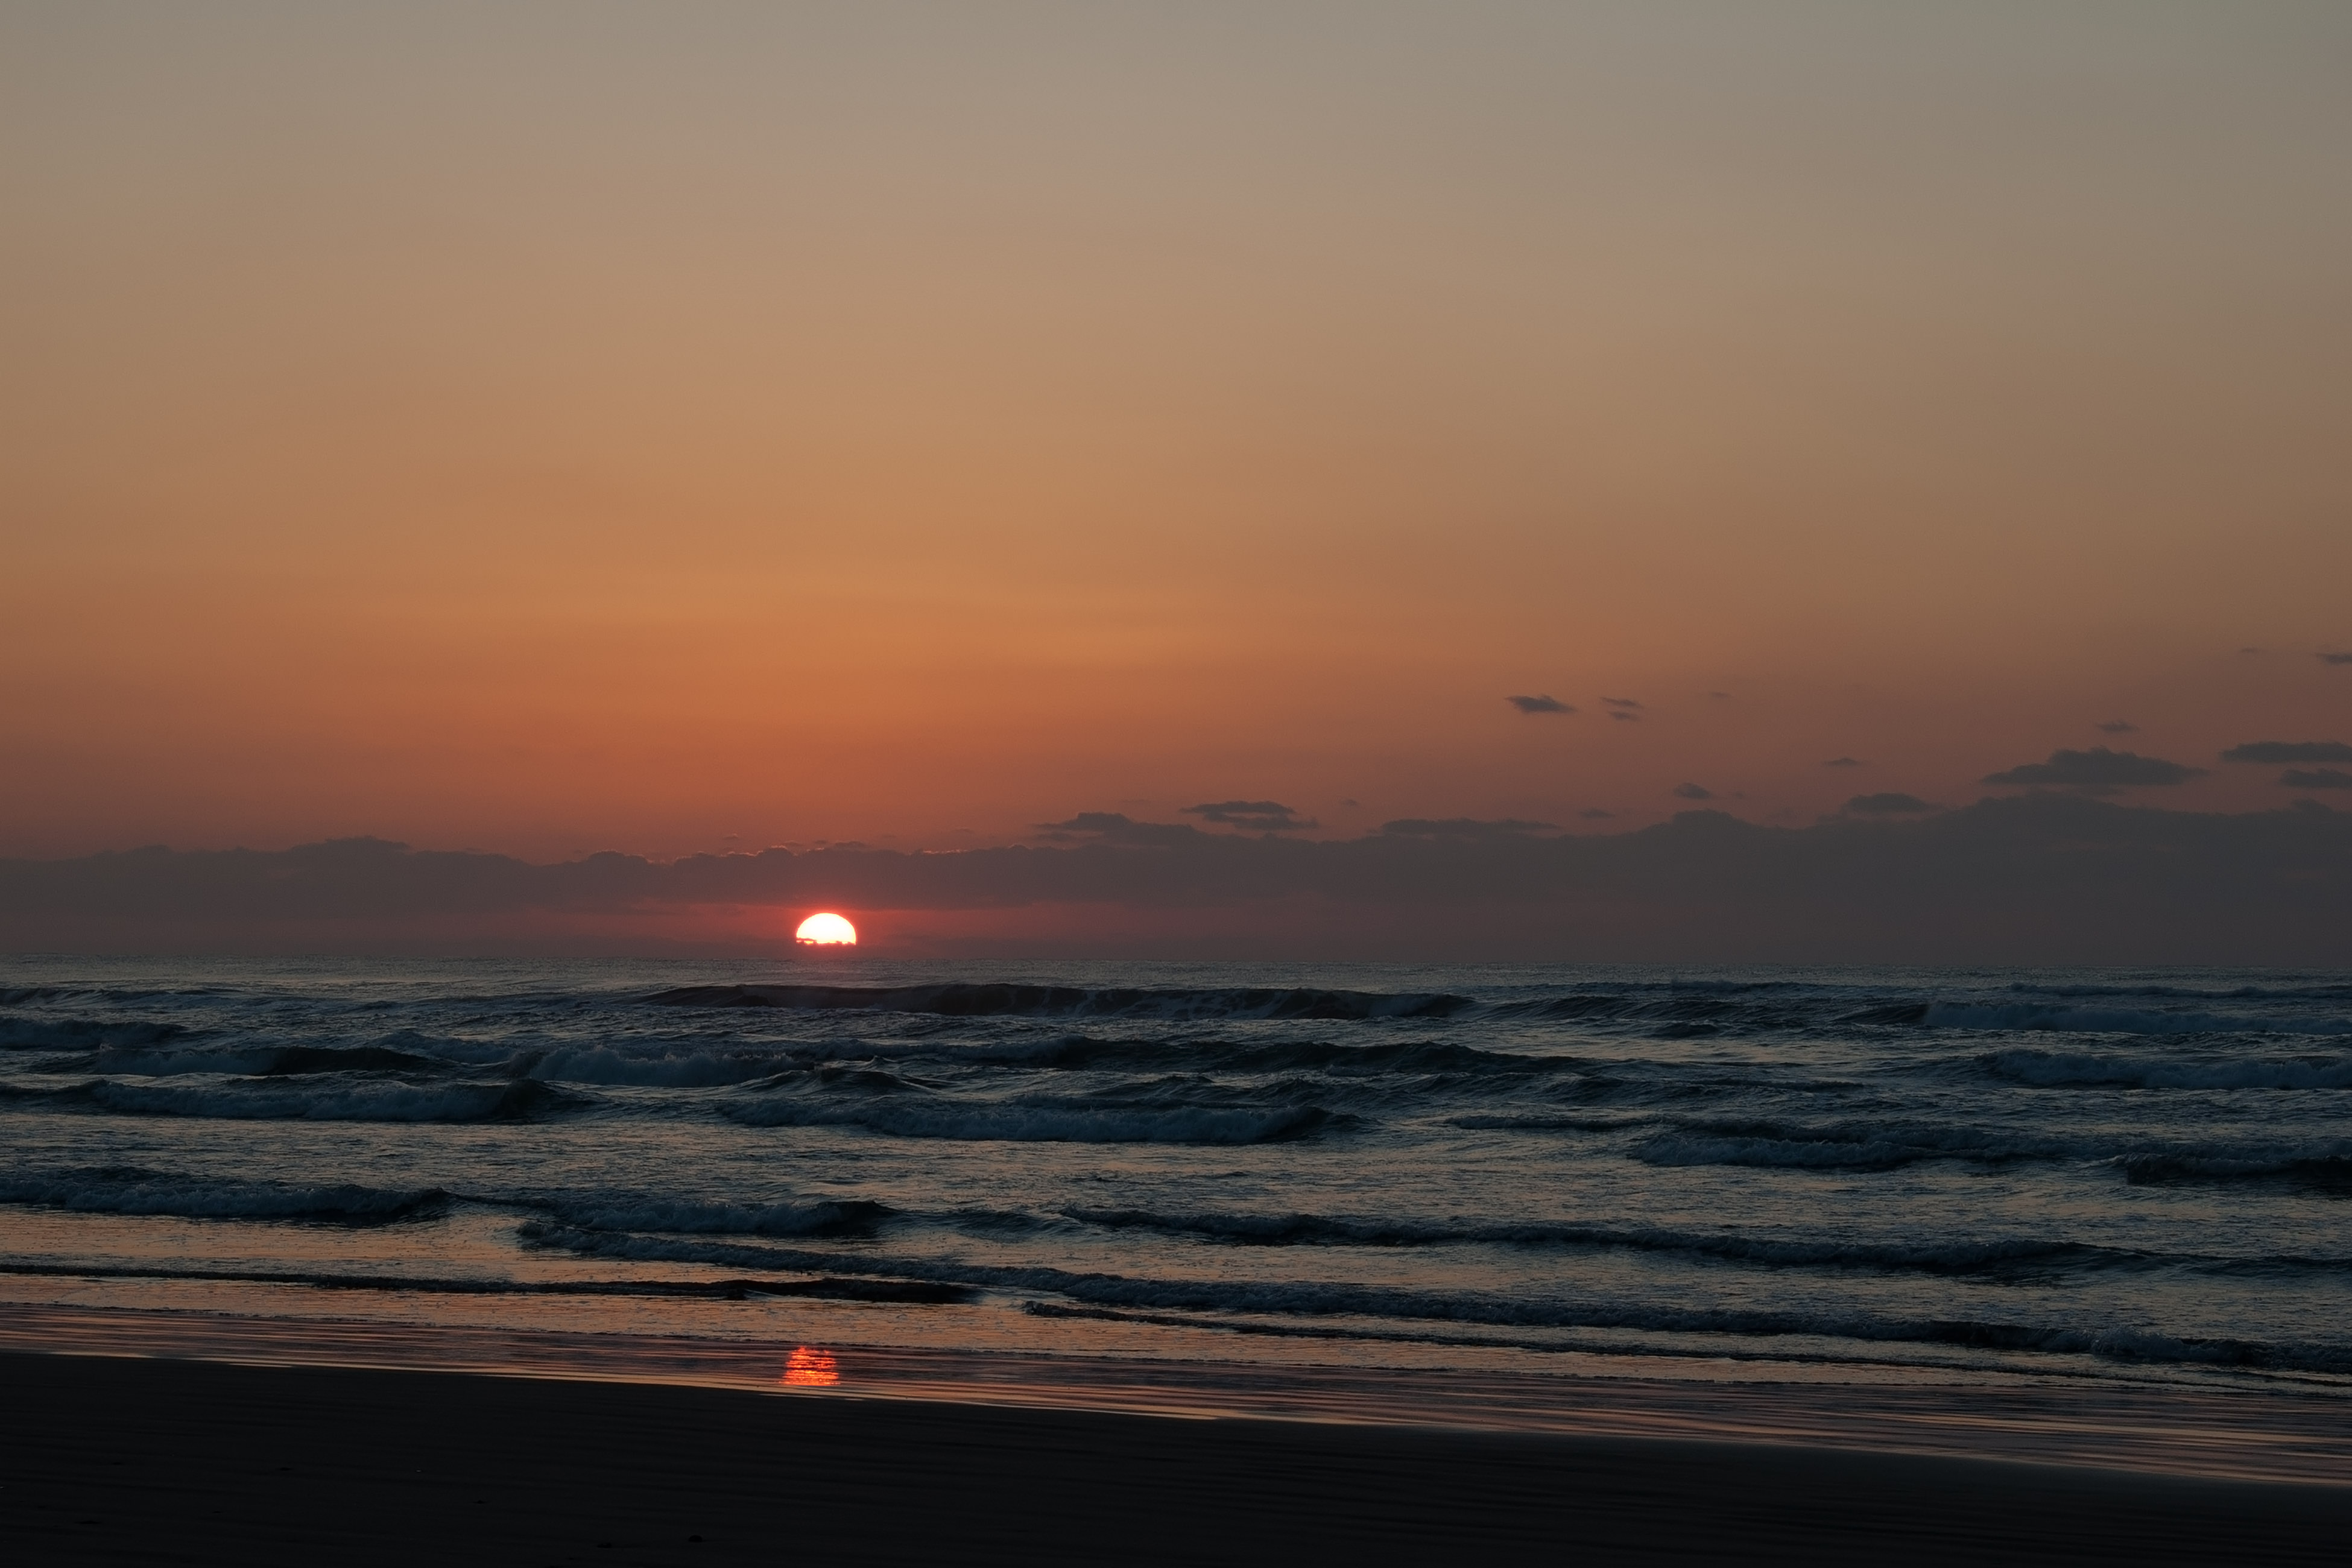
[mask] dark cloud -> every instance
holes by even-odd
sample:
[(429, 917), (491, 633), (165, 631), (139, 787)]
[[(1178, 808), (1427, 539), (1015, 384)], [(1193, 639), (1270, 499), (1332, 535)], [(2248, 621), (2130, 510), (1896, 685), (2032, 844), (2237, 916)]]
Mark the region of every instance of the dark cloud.
[(2332, 741), (2316, 741), (2295, 742), (2266, 741), (2237, 745), (2221, 753), (2223, 762), (2275, 764), (2313, 763), (2352, 762), (2352, 744)]
[(2332, 652), (2325, 652), (2315, 656), (2322, 663), (2334, 666), (2352, 666), (2352, 653)]
[(1548, 695), (1534, 696), (1517, 695), (1504, 699), (1524, 714), (1573, 714), (1576, 709)]
[(2137, 732), (2139, 727), (2132, 722), (2119, 720), (2098, 724), (2096, 728), (2103, 732), (2112, 734), (2119, 734)]
[(2236, 815), (2162, 810), (2042, 792), (1993, 797), (1956, 811), (1780, 828), (1696, 809), (1635, 831), (1559, 835), (1483, 823), (1469, 831), (1386, 832), (1333, 841), (1215, 834), (1090, 812), (1054, 826), (1075, 842), (931, 853), (876, 849), (694, 856), (667, 865), (609, 852), (551, 866), (360, 839), (275, 852), (140, 850), (58, 861), (0, 860), (0, 952), (530, 953), (777, 952), (783, 937), (742, 937), (744, 910), (775, 910), (777, 923), (811, 908), (843, 908), (881, 945), (920, 915), (944, 934), (898, 951), (918, 956), (1171, 956), (1932, 964), (2338, 964), (2352, 947), (2352, 814), (2311, 803)]
[(1613, 708), (1630, 710), (1640, 710), (1645, 707), (1643, 703), (1636, 700), (1618, 698), (1604, 697), (1601, 700), (1604, 705)]
[(1299, 819), (1290, 807), (1272, 801), (1231, 800), (1182, 807), (1184, 813), (1197, 816), (1209, 823), (1253, 831), (1272, 832), (1305, 831), (1320, 826), (1315, 819)]
[(1625, 721), (1639, 721), (1645, 705), (1637, 700), (1603, 697), (1601, 701), (1611, 710), (1610, 715), (1611, 719)]
[(1671, 793), (1678, 797), (1695, 801), (1716, 799), (1714, 792), (1698, 784), (1686, 782), (1675, 787)]
[(1616, 813), (1606, 809), (1595, 807), (1582, 810), (1579, 814), (1580, 818), (1586, 820), (1599, 820), (1614, 818)]
[(1842, 808), (1843, 813), (1851, 816), (1916, 816), (1938, 811), (1941, 807), (1907, 794), (1887, 792), (1853, 796)]
[(1203, 837), (1191, 825), (1158, 824), (1134, 821), (1120, 813), (1085, 812), (1065, 822), (1037, 825), (1041, 834), (1053, 841), (1065, 842), (1093, 840), (1109, 844), (1142, 847), (1175, 847)]
[(1901, 795), (1893, 789), (1878, 795), (1857, 795), (1841, 808), (1848, 816), (1926, 816), (1933, 811), (1943, 811), (1943, 807), (1929, 799), (1920, 799), (1915, 795)]
[(1554, 829), (1554, 824), (1516, 819), (1399, 819), (1384, 824), (1381, 831), (1384, 836), (1412, 838), (1482, 840), (1514, 839)]
[(1732, 699), (1732, 694), (1727, 691), (1717, 690), (1711, 690), (1704, 694), (1712, 700), (1728, 700)]
[(2278, 782), (2283, 786), (2304, 789), (2328, 790), (2352, 789), (2352, 774), (2340, 770), (2322, 768), (2314, 770), (2288, 770), (2283, 773)]
[(1849, 756), (1841, 756), (1825, 761), (1822, 766), (1832, 768), (1856, 768), (1865, 765), (1862, 761)]
[(2022, 785), (2063, 789), (2087, 795), (2107, 795), (2126, 788), (2151, 785), (2177, 785), (2206, 771), (2161, 759), (2096, 747), (2085, 751), (2058, 750), (2044, 763), (2030, 763), (1985, 776), (1980, 782), (1991, 785)]

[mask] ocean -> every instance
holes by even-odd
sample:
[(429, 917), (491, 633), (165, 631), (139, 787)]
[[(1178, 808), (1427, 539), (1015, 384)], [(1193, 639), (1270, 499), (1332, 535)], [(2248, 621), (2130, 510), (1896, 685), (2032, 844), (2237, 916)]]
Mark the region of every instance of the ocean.
[(1450, 1370), (1493, 1378), (1570, 1373), (1732, 1383), (1767, 1379), (2352, 1391), (2352, 974), (2244, 972), (1990, 972), (898, 962), (831, 955), (763, 963), (11, 958), (0, 962), (0, 1300), (17, 1310), (169, 1313), (335, 1331), (542, 1332), (592, 1360), (598, 1345), (664, 1343), (689, 1358), (786, 1344), (811, 1382), (866, 1349), (935, 1357), (1117, 1359), (1166, 1368)]

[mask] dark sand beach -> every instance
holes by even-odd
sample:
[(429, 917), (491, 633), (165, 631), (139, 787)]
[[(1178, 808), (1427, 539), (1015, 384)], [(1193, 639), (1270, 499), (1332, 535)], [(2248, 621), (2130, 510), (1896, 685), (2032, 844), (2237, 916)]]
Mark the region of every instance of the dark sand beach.
[(1784, 1447), (1138, 1415), (440, 1373), (35, 1354), (0, 1355), (0, 1437), (9, 1561), (20, 1563), (508, 1563), (1404, 1562), (1704, 1563), (2337, 1563), (2352, 1532), (2352, 1488), (2188, 1479), (2075, 1468)]

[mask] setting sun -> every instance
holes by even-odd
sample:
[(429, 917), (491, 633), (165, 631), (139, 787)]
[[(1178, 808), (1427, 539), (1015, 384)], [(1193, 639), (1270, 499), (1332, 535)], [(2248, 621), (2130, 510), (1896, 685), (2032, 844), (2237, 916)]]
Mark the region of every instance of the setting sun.
[(810, 916), (800, 924), (795, 932), (795, 940), (798, 944), (818, 946), (856, 945), (858, 940), (856, 929), (849, 921), (836, 913), (823, 912)]

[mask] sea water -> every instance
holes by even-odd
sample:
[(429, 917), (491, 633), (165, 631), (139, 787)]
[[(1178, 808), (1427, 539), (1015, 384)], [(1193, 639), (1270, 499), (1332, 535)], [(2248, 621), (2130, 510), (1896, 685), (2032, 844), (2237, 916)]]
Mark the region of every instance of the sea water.
[(1679, 1376), (2016, 1377), (2352, 1391), (2352, 973), (901, 963), (845, 957), (762, 963), (0, 959), (0, 1302), (234, 1313), (248, 1318), (750, 1340), (1326, 1366), (1671, 1369)]

